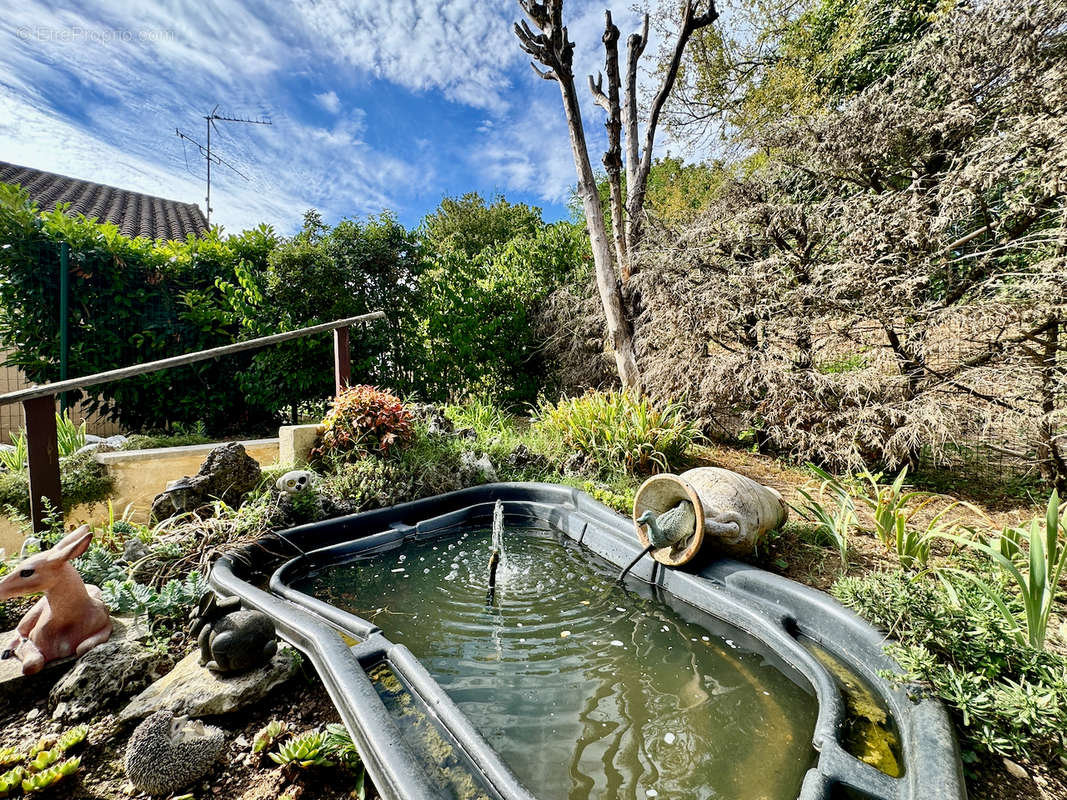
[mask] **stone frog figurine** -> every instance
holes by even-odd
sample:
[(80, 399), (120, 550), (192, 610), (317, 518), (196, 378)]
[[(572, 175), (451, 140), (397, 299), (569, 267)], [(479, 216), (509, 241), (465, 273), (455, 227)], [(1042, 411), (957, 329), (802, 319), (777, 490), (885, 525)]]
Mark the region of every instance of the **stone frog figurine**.
[(0, 580), (0, 600), (41, 592), (45, 595), (22, 617), (12, 640), (5, 645), (0, 658), (16, 657), (22, 664), (22, 673), (28, 675), (40, 671), (47, 662), (74, 655), (80, 656), (95, 646), (108, 640), (112, 631), (112, 621), (97, 586), (85, 584), (80, 575), (69, 562), (85, 553), (94, 535), (86, 524), (63, 537), (53, 548), (29, 556), (17, 564), (12, 571)]
[(237, 673), (266, 664), (274, 655), (277, 648), (274, 625), (267, 615), (256, 610), (241, 610), (239, 597), (220, 599), (212, 592), (208, 592), (201, 600), (191, 626), (191, 634), (197, 638), (200, 649), (199, 665), (220, 673)]

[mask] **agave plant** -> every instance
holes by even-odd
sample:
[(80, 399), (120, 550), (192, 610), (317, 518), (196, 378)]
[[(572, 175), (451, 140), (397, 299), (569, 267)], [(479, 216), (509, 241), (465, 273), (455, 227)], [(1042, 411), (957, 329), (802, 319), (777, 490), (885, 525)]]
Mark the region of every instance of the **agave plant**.
[(310, 731), (294, 738), (281, 745), (277, 753), (269, 753), (270, 758), (277, 763), (284, 766), (294, 766), (304, 769), (316, 766), (328, 767), (334, 765), (328, 758), (329, 753), (326, 743), (327, 735), (323, 732)]

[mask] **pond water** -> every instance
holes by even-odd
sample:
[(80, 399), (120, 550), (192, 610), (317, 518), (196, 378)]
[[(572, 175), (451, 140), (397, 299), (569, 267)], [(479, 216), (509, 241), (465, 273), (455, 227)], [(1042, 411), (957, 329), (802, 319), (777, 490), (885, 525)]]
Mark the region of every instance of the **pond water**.
[(803, 777), (815, 758), (810, 741), (817, 713), (817, 701), (734, 629), (679, 601), (631, 591), (615, 583), (617, 569), (555, 531), (531, 528), (505, 527), (494, 595), (486, 596), (492, 537), (486, 528), (443, 535), (326, 569), (294, 587), (377, 623), (391, 641), (406, 644), (527, 787), (543, 800), (602, 798), (727, 798), (731, 800), (784, 800), (797, 797)]

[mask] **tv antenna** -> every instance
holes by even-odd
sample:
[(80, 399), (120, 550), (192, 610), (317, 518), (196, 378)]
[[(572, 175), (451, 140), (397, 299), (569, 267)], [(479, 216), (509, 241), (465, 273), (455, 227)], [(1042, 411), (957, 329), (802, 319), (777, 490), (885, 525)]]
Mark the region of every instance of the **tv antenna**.
[(211, 138), (212, 128), (217, 130), (216, 122), (220, 121), (247, 124), (272, 125), (271, 120), (232, 117), (217, 114), (218, 106), (217, 104), (210, 114), (204, 116), (206, 123), (206, 147), (180, 130), (176, 129), (177, 136), (184, 141), (188, 141), (198, 148), (200, 152), (205, 158), (207, 166), (206, 218), (209, 228), (212, 208), (210, 199), (211, 193), (211, 167), (212, 163), (228, 168), (246, 180), (250, 180), (237, 167), (222, 158), (216, 153), (212, 153)]

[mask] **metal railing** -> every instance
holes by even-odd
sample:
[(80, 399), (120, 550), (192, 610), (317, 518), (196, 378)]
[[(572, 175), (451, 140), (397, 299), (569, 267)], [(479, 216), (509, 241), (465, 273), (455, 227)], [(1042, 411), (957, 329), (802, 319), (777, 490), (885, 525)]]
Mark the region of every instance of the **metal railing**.
[(334, 335), (335, 392), (339, 393), (351, 381), (351, 367), (349, 343), (350, 329), (353, 325), (372, 322), (384, 318), (384, 312), (376, 311), (371, 313), (154, 361), (93, 374), (87, 376), (38, 385), (0, 395), (0, 406), (20, 402), (25, 410), (31, 519), (35, 532), (44, 529), (48, 506), (59, 511), (62, 499), (56, 421), (56, 396), (74, 390), (256, 349), (303, 337), (331, 331)]

